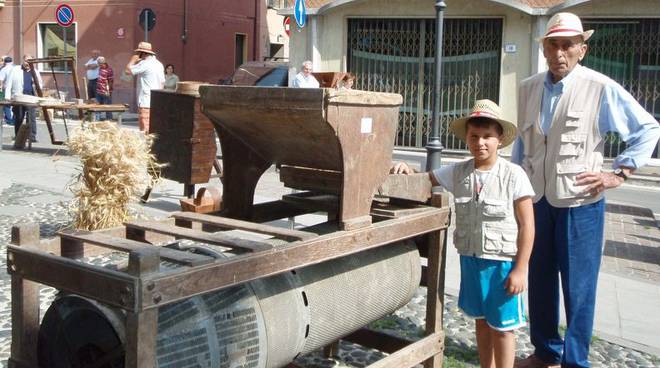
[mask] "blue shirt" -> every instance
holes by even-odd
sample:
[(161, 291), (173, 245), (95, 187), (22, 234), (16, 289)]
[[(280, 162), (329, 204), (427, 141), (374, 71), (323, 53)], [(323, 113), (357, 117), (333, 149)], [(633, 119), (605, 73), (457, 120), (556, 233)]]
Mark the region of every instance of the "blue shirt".
[[(660, 126), (653, 116), (646, 111), (624, 88), (617, 83), (612, 82), (606, 85), (600, 103), (599, 119), (598, 123), (600, 132), (603, 137), (609, 132), (616, 132), (627, 143), (628, 147), (615, 158), (613, 165), (614, 169), (620, 166), (636, 169), (645, 165), (652, 154), (660, 137)], [(573, 79), (571, 73), (558, 82), (553, 84), (551, 78), (552, 73), (548, 72), (545, 78), (540, 117), (541, 129), (545, 135), (549, 132), (553, 117), (559, 100), (565, 88), (571, 84)], [(522, 164), (524, 145), (519, 135), (513, 147), (511, 161), (518, 164)]]

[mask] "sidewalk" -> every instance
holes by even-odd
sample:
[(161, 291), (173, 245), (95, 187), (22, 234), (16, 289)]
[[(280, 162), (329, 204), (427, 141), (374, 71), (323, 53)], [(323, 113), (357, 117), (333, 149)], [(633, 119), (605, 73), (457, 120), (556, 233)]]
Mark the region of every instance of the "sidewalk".
[[(618, 345), (646, 352), (660, 358), (660, 296), (660, 231), (651, 211), (623, 203), (608, 203), (607, 210), (603, 264), (600, 275), (595, 327), (597, 337)], [(68, 214), (63, 204), (71, 198), (67, 185), (76, 171), (75, 159), (59, 146), (50, 145), (45, 125), (39, 124), (39, 143), (35, 144), (32, 151), (16, 151), (11, 149), (11, 131), (5, 125), (4, 149), (0, 153), (0, 163), (2, 170), (0, 177), (0, 240), (6, 241), (11, 225), (18, 221), (37, 221), (47, 226), (42, 232), (52, 234), (58, 224), (64, 224)], [(155, 188), (149, 203), (137, 207), (148, 216), (166, 216), (169, 212), (178, 210), (184, 186), (165, 179), (160, 186)], [(3, 321), (0, 325), (0, 361), (5, 359), (9, 352), (10, 316), (8, 299), (9, 278), (4, 270), (6, 263), (4, 249), (0, 249), (0, 265), (3, 269), (0, 273), (0, 315)], [(275, 199), (291, 191), (283, 186), (272, 168), (262, 178), (258, 186), (255, 200), (259, 202)], [(446, 292), (455, 296), (459, 287), (458, 258), (452, 246), (450, 236), (447, 258)], [(322, 220), (322, 216), (309, 215), (296, 218), (297, 225), (315, 223)], [(218, 179), (212, 179), (211, 185), (220, 186)], [(660, 363), (657, 357), (653, 364)]]

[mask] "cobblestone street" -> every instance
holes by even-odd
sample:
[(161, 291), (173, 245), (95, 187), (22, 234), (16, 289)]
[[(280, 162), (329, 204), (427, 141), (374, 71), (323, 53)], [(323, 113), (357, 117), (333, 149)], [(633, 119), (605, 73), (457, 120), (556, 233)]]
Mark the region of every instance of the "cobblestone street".
[[(69, 224), (69, 217), (66, 204), (70, 194), (24, 184), (13, 184), (0, 192), (0, 237), (1, 249), (0, 266), (3, 270), (0, 276), (0, 314), (2, 322), (0, 326), (0, 360), (5, 364), (10, 352), (11, 331), (9, 298), (10, 292), (10, 279), (6, 271), (6, 244), (10, 237), (10, 229), (13, 224), (32, 221), (41, 223), (41, 237), (48, 237)], [(469, 367), (478, 366), (478, 357), (475, 344), (473, 321), (466, 318), (457, 308), (455, 298), (447, 294), (445, 312), (446, 346), (446, 367)], [(660, 363), (658, 357), (611, 343), (601, 338), (595, 337), (592, 344), (591, 359), (595, 367), (659, 367)], [(409, 304), (394, 314), (372, 324), (372, 328), (411, 339), (420, 339), (424, 322), (425, 290), (420, 288), (417, 294)], [(383, 356), (381, 352), (365, 349), (357, 345), (341, 342), (339, 356), (333, 359), (324, 358), (320, 352), (298, 358), (300, 362), (309, 367), (362, 367), (377, 360)], [(526, 328), (518, 332), (518, 356), (525, 356), (531, 352), (531, 346)], [(41, 292), (42, 314), (56, 295), (53, 288), (43, 288)], [(616, 272), (632, 272), (633, 265), (613, 271)], [(619, 207), (610, 206), (610, 209), (616, 209), (620, 211)], [(618, 216), (611, 213), (607, 216)], [(104, 263), (102, 258), (97, 262)], [(634, 277), (642, 277), (641, 273)], [(642, 227), (652, 224), (643, 224)]]

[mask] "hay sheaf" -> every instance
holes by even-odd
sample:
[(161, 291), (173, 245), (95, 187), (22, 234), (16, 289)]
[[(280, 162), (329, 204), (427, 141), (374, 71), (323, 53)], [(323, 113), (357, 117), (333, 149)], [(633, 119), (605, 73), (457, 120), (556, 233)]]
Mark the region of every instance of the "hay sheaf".
[(70, 187), (74, 195), (70, 208), (74, 216), (74, 227), (78, 229), (91, 230), (101, 229), (120, 225), (129, 219), (129, 204), (137, 201), (146, 188), (154, 185), (160, 176), (161, 167), (150, 152), (153, 136), (117, 127), (114, 122), (96, 122), (75, 129), (70, 136), (68, 144), (70, 151), (80, 157), (81, 163), (80, 173), (75, 177)]

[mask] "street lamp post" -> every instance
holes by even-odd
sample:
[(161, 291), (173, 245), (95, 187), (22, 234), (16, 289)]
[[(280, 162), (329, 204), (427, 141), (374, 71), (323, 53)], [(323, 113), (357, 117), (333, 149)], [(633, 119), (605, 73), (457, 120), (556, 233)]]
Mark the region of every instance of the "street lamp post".
[(436, 15), (436, 48), (435, 63), (436, 67), (435, 72), (435, 83), (433, 105), (432, 109), (433, 113), (431, 125), (431, 134), (426, 146), (427, 154), (426, 171), (430, 171), (439, 168), (441, 163), (441, 153), (444, 148), (440, 139), (440, 119), (441, 101), (442, 79), (442, 66), (443, 44), (443, 27), (444, 9), (447, 7), (444, 1), (440, 0), (435, 3)]

